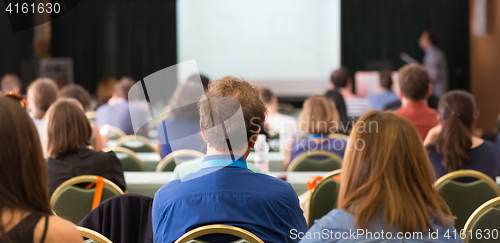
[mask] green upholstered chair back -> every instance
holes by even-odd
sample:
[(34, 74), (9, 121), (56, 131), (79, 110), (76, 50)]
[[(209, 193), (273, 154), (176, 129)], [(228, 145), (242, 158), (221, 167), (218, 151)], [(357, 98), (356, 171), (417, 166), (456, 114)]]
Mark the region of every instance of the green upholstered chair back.
[(121, 147), (126, 148), (136, 153), (143, 152), (156, 152), (156, 151), (155, 147), (151, 145), (149, 139), (146, 138), (138, 135), (130, 135), (122, 137), (121, 138), (117, 140), (115, 147)]
[[(79, 223), (91, 210), (94, 196), (95, 188), (90, 189), (86, 189), (75, 186), (70, 186), (65, 188), (57, 198), (53, 206), (53, 210), (56, 214), (56, 215), (72, 222), (75, 224)], [(118, 195), (113, 191), (104, 185), (101, 202), (113, 196)]]
[(455, 224), (455, 228), (459, 231), (464, 228), (466, 222), (470, 215), (481, 205), (489, 200), (498, 196), (498, 192), (488, 183), (483, 180), (478, 180), (468, 183), (463, 183), (452, 180), (448, 180), (442, 184), (438, 189), (439, 193), (447, 203), (449, 206), (453, 215), (457, 217)]
[(169, 172), (174, 171), (176, 165), (181, 163), (187, 161), (203, 157), (206, 155), (198, 151), (185, 149), (183, 150), (178, 150), (171, 153), (164, 157), (159, 163), (155, 171), (158, 172)]
[(121, 162), (123, 170), (124, 171), (138, 171), (136, 172), (146, 171), (145, 164), (132, 153), (126, 152), (124, 152), (124, 150), (115, 149), (117, 150), (113, 150), (118, 158)]
[(308, 221), (309, 227), (314, 224), (314, 220), (319, 219), (325, 215), (337, 206), (338, 197), (340, 185), (340, 181), (334, 179), (330, 177), (327, 177), (320, 182), (314, 189), (314, 190), (311, 194), (309, 210), (309, 216)]
[(328, 151), (317, 150), (315, 151), (310, 151), (303, 154), (295, 158), (290, 164), (287, 170), (291, 172), (294, 171), (331, 171), (341, 169), (342, 165), (342, 158)]
[(500, 196), (490, 200), (478, 207), (466, 222), (464, 230), (466, 235), (464, 242), (469, 243), (500, 242)]

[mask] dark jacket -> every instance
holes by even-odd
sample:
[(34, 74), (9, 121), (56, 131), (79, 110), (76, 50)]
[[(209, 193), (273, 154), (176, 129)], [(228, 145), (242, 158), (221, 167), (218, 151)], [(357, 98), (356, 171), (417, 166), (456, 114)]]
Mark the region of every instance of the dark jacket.
[(60, 156), (54, 159), (48, 158), (47, 161), (47, 167), (49, 186), (49, 196), (53, 193), (57, 187), (67, 180), (74, 177), (82, 175), (95, 175), (103, 177), (111, 181), (121, 188), (124, 192), (126, 189), (126, 185), (124, 177), (123, 170), (121, 163), (114, 152), (110, 151), (111, 152), (94, 151), (86, 148), (80, 148), (75, 152)]

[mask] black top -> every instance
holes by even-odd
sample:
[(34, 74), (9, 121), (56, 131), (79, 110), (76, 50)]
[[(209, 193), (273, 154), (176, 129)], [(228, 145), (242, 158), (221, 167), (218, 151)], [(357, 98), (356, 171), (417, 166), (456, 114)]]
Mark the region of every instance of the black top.
[(108, 152), (96, 151), (84, 148), (80, 148), (75, 152), (60, 156), (54, 159), (48, 158), (47, 161), (47, 167), (49, 183), (49, 196), (53, 193), (57, 187), (67, 180), (74, 177), (82, 175), (95, 175), (103, 177), (111, 181), (121, 188), (124, 192), (126, 189), (126, 185), (124, 177), (123, 170), (121, 163), (114, 152)]
[(91, 229), (100, 233), (115, 243), (134, 243), (138, 242), (145, 243), (153, 243), (153, 234), (151, 213), (153, 198), (140, 195), (130, 194), (125, 194), (112, 197), (102, 202), (98, 207), (93, 210), (81, 221), (77, 225)]
[[(30, 214), (22, 220), (14, 227), (10, 230), (4, 235), (0, 237), (0, 243), (6, 242), (5, 239), (9, 239), (9, 242), (24, 243), (30, 243), (34, 242), (34, 231), (36, 226), (42, 217), (41, 215), (34, 214)], [(48, 226), (48, 216), (45, 216), (45, 224), (43, 233), (41, 238), (40, 243), (43, 243), (45, 239)]]
[[(500, 175), (500, 156), (494, 144), (488, 141), (484, 141), (481, 145), (470, 150), (470, 160), (466, 163), (464, 168), (460, 169), (466, 169), (475, 170), (483, 173), (491, 177), (495, 182), (496, 177)], [(442, 164), (442, 156), (435, 151), (436, 150), (431, 149), (428, 153), (431, 162), (434, 168), (437, 179), (449, 172), (445, 168)], [(470, 182), (475, 180), (470, 178), (460, 178), (456, 181), (463, 182)]]
[(348, 129), (351, 125), (351, 123), (348, 117), (347, 116), (347, 111), (344, 99), (343, 97), (338, 90), (334, 89), (336, 90), (330, 90), (326, 92), (325, 96), (331, 98), (334, 102), (339, 115), (340, 121), (342, 126), (349, 126), (345, 129)]

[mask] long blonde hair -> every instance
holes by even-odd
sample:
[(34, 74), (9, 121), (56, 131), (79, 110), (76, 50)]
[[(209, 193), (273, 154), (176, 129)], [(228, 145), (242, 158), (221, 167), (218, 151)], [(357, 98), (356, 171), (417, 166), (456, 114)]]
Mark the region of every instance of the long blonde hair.
[(45, 153), (48, 158), (53, 158), (76, 151), (80, 146), (87, 146), (91, 144), (92, 129), (89, 121), (85, 115), (83, 108), (77, 100), (70, 98), (60, 99), (51, 106), (47, 112), (46, 117), (45, 137), (46, 141)]
[(445, 202), (432, 186), (435, 179), (435, 175), (417, 131), (413, 124), (402, 116), (389, 112), (371, 111), (361, 117), (353, 128), (344, 159), (338, 207), (354, 215), (356, 227), (365, 229), (372, 220), (382, 217), (384, 227), (388, 226), (401, 232), (426, 232), (428, 226), (433, 231), (431, 219), (446, 227), (446, 219), (453, 220), (449, 208)]
[(326, 96), (322, 95), (314, 95), (307, 99), (304, 103), (303, 108), (298, 119), (299, 125), (300, 130), (305, 133), (312, 134), (326, 134), (333, 133), (339, 129), (339, 122), (340, 118), (334, 102)]

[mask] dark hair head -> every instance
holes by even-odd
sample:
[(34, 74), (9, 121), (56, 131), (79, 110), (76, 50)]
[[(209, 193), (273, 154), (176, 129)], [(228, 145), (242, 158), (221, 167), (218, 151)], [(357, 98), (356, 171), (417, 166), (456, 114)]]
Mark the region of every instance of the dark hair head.
[(208, 77), (202, 74), (192, 74), (187, 80), (188, 83), (191, 82), (197, 83), (198, 81), (198, 76), (200, 80), (204, 90), (206, 92), (208, 88), (210, 81)]
[(346, 67), (342, 67), (336, 70), (331, 74), (330, 81), (334, 84), (336, 88), (343, 88), (347, 86), (348, 82), (349, 79), (353, 79), (352, 78), (350, 75), (349, 71)]
[(267, 104), (271, 103), (272, 99), (274, 96), (274, 95), (270, 89), (266, 88), (262, 88), (261, 91), (262, 97), (264, 102)]
[(381, 86), (386, 89), (391, 90), (393, 83), (391, 75), (393, 73), (389, 70), (383, 70), (379, 71), (379, 77)]
[(132, 87), (135, 83), (135, 79), (134, 81), (132, 78), (124, 76), (119, 81), (115, 86), (114, 92), (115, 92), (118, 97), (123, 99), (128, 100), (128, 93)]
[[(242, 79), (234, 77), (225, 77), (211, 82), (208, 90), (203, 98), (199, 101), (200, 119), (202, 127), (207, 143), (210, 147), (220, 151), (228, 152), (228, 150), (237, 151), (243, 150), (252, 137), (258, 130), (264, 122), (267, 110), (265, 105), (261, 98), (261, 91), (257, 85), (253, 85)], [(239, 122), (238, 112), (241, 110), (244, 122)], [(246, 133), (246, 139), (233, 139), (240, 138), (242, 132)], [(231, 142), (229, 146), (228, 143), (229, 138), (231, 138)]]
[[(32, 213), (48, 215), (53, 214), (49, 204), (46, 164), (43, 155), (39, 137), (34, 124), (28, 114), (19, 103), (8, 98), (4, 97), (0, 97), (0, 146), (1, 150), (0, 155), (0, 211), (16, 209)], [(0, 241), (4, 242), (5, 225), (0, 222)]]
[(428, 93), (430, 80), (426, 68), (419, 64), (407, 64), (399, 69), (398, 74), (399, 84), (402, 94), (404, 97), (413, 101), (419, 101), (425, 99)]
[(92, 100), (87, 90), (86, 90), (81, 86), (77, 84), (71, 84), (64, 86), (59, 92), (59, 98), (73, 98), (77, 100), (81, 104), (85, 111), (89, 111), (91, 109), (92, 105)]
[(429, 30), (424, 31), (425, 34), (427, 34), (427, 36), (430, 42), (434, 45), (438, 45), (438, 36), (436, 32)]
[(198, 110), (197, 103), (193, 103), (192, 104), (193, 100), (198, 100), (204, 94), (204, 90), (200, 86), (189, 82), (182, 85), (178, 86), (174, 92), (172, 97), (169, 102), (170, 110), (171, 108), (170, 115), (173, 118), (181, 118), (195, 120), (199, 121), (199, 115)]
[(430, 144), (427, 148), (436, 151), (443, 157), (442, 162), (444, 167), (450, 172), (463, 168), (469, 160), (469, 154), (472, 144), (472, 134), (471, 130), (477, 114), (476, 108), (473, 96), (467, 92), (463, 91), (449, 91), (442, 96), (438, 105), (438, 114), (441, 120), (443, 126), (441, 131)]

